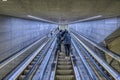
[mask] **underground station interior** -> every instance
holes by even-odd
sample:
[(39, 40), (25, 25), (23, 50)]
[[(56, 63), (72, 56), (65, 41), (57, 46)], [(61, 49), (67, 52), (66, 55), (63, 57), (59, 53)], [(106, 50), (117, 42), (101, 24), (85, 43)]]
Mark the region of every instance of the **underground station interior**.
[[(0, 0), (0, 80), (120, 80), (120, 0)], [(69, 42), (69, 48), (65, 45)], [(61, 51), (60, 49), (61, 46)]]

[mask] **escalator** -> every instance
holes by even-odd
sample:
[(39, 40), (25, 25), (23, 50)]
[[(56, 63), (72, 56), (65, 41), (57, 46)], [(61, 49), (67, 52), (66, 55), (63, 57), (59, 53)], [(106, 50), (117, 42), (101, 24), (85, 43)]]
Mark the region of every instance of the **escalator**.
[(65, 58), (65, 53), (61, 52), (62, 53), (58, 53), (57, 58), (57, 62), (56, 67), (55, 76), (54, 80), (76, 80), (75, 73), (74, 72), (73, 63), (71, 57), (69, 57)]

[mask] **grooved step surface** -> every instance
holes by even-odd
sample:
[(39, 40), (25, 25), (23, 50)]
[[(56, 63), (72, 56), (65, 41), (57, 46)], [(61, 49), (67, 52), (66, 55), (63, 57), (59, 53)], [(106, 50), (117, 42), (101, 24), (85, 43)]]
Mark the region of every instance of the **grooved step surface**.
[(73, 64), (69, 61), (70, 62), (64, 62), (60, 61), (59, 63), (58, 61), (58, 65), (62, 65)]
[(75, 77), (73, 68), (71, 60), (71, 57), (68, 57), (66, 58), (64, 53), (59, 53), (58, 55), (58, 59), (57, 63), (56, 68), (55, 80), (75, 80)]
[(70, 70), (57, 70), (57, 74), (62, 75), (69, 75), (74, 74), (72, 69)]
[(58, 65), (57, 68), (60, 69), (64, 70), (65, 69), (71, 69), (72, 67), (72, 65)]
[(74, 75), (57, 75), (56, 78), (56, 80), (75, 80), (74, 77)]
[(25, 79), (25, 75), (21, 75), (18, 80), (23, 80), (24, 77)]

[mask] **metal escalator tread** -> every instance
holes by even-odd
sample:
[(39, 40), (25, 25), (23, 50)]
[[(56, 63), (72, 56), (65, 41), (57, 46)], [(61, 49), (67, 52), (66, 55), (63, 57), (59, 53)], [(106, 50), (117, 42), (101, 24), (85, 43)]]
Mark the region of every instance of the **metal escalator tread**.
[(21, 75), (18, 80), (23, 80), (25, 77), (25, 75)]
[(59, 60), (58, 65), (62, 65), (73, 64), (69, 61), (70, 62), (66, 62), (64, 61), (65, 62), (60, 61)]
[(56, 80), (75, 80), (74, 77), (74, 75), (56, 75)]
[(57, 68), (60, 69), (65, 70), (63, 69), (67, 70), (65, 69), (71, 69), (72, 67), (72, 65), (58, 65)]
[(73, 70), (57, 70), (57, 74), (62, 75), (72, 75), (73, 74)]
[(55, 80), (75, 80), (75, 77), (73, 68), (71, 60), (71, 57), (67, 57), (67, 59), (65, 59), (65, 54), (63, 53), (59, 53), (58, 55), (58, 59), (57, 63), (56, 68)]

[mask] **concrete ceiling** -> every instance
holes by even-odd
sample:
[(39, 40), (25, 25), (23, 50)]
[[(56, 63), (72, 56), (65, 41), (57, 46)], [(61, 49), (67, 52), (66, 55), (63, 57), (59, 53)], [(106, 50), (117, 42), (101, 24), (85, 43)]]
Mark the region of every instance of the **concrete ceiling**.
[(62, 21), (70, 22), (78, 20), (95, 16), (100, 15), (102, 15), (101, 19), (102, 18), (106, 18), (111, 17), (120, 16), (120, 0), (8, 0), (5, 2), (4, 2), (1, 0), (0, 1), (0, 14), (13, 16), (17, 17), (26, 18), (30, 19), (29, 18), (27, 15), (31, 15), (37, 17), (57, 22)]

